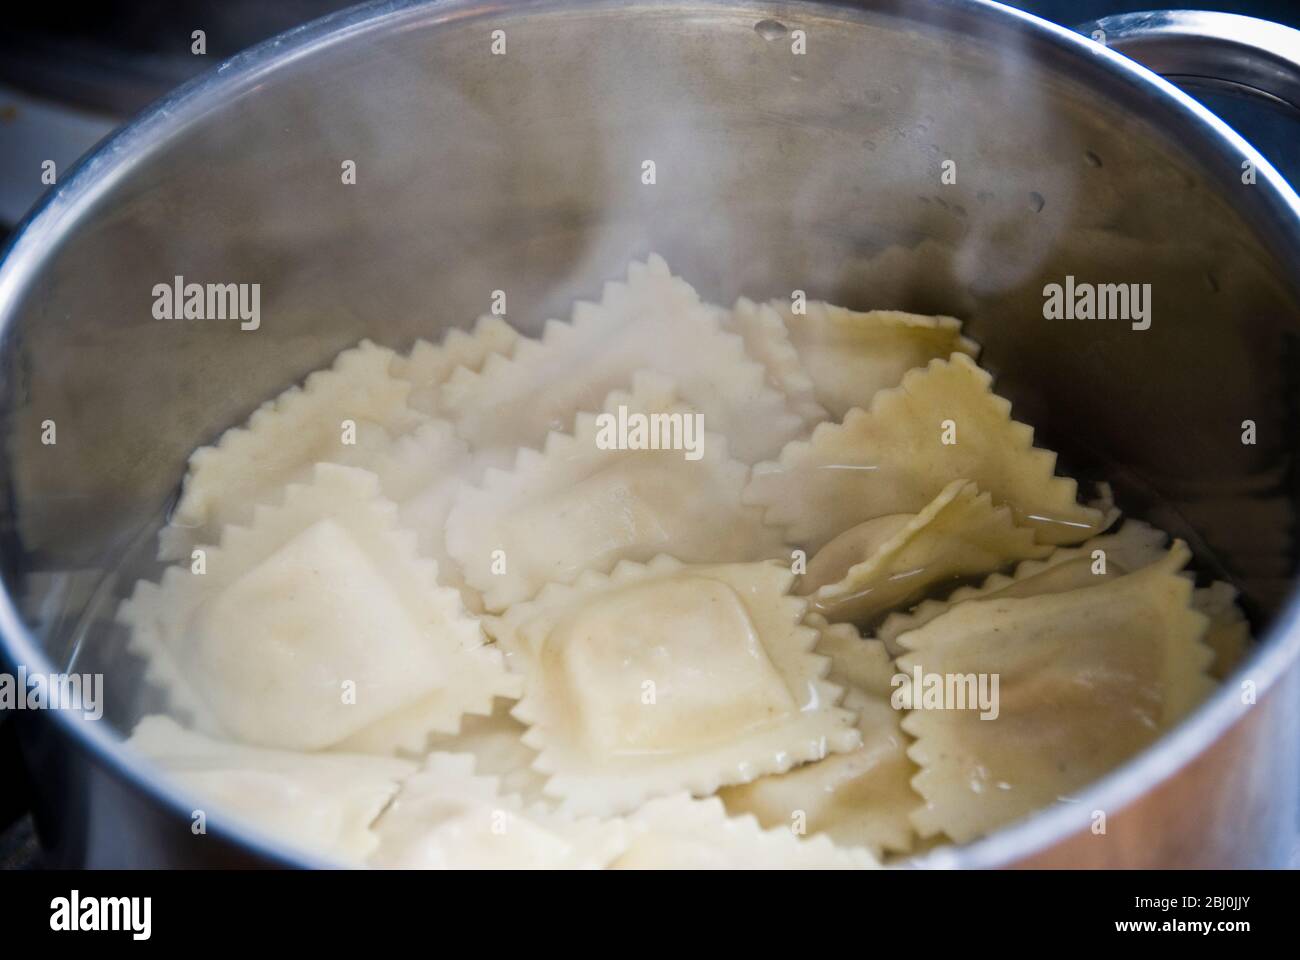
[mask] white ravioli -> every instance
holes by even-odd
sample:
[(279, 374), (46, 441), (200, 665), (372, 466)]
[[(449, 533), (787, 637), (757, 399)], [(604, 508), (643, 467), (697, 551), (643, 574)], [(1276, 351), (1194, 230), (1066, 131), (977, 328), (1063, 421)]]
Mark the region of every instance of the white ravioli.
[(805, 426), (809, 427), (827, 418), (827, 412), (816, 400), (813, 382), (792, 343), (786, 325), (777, 311), (767, 304), (758, 304), (741, 297), (724, 321), (725, 328), (741, 336), (747, 353), (764, 366), (770, 384), (786, 396), (792, 410), (803, 419)]
[(608, 572), (620, 559), (645, 562), (662, 553), (686, 562), (743, 561), (780, 557), (788, 553), (778, 531), (764, 524), (758, 508), (741, 506), (740, 495), (749, 475), (748, 467), (728, 457), (725, 439), (717, 434), (703, 434), (701, 457), (692, 461), (682, 449), (616, 449), (602, 443), (602, 437), (621, 415), (661, 417), (664, 423), (691, 424), (697, 412), (678, 401), (673, 385), (662, 377), (638, 373), (632, 394), (614, 391), (604, 403), (606, 421), (596, 414), (578, 414), (573, 434), (550, 434), (544, 452), (520, 450), (513, 472), (488, 469), (482, 488), (461, 486), (446, 525), (446, 548), (464, 571), (466, 580), (482, 593), (487, 610), (499, 612), (511, 604), (531, 598), (547, 582), (570, 583), (586, 570)]
[(381, 843), (368, 860), (375, 866), (408, 869), (598, 869), (607, 866), (626, 849), (628, 829), (621, 821), (572, 820), (536, 807), (524, 808), (517, 797), (503, 796), (496, 778), (475, 773), (475, 758), (469, 754), (431, 753), (420, 770), (402, 783), (399, 793), (374, 826)]
[(869, 410), (852, 409), (841, 423), (821, 423), (809, 439), (789, 443), (778, 461), (757, 464), (745, 501), (766, 507), (767, 522), (786, 527), (789, 540), (816, 551), (848, 526), (888, 515), (919, 512), (954, 479), (968, 479), (1011, 508), (1018, 524), (1032, 527), (1039, 542), (1057, 544), (1079, 542), (1099, 532), (1105, 519), (1100, 511), (1077, 504), (1075, 481), (1054, 476), (1056, 454), (1032, 447), (1032, 428), (1010, 419), (1010, 403), (991, 392), (991, 377), (963, 353), (909, 372), (898, 387), (877, 393)]
[(525, 674), (525, 694), (514, 715), (530, 727), (524, 742), (540, 751), (535, 768), (550, 775), (546, 793), (562, 800), (562, 809), (601, 815), (631, 811), (647, 798), (686, 789), (698, 796), (858, 745), (853, 713), (834, 707), (843, 691), (822, 679), (830, 664), (811, 652), (818, 632), (800, 624), (806, 603), (786, 595), (794, 575), (774, 562), (719, 565), (686, 565), (665, 556), (645, 565), (622, 562), (610, 576), (587, 572), (573, 586), (548, 585), (533, 602), (514, 605), (504, 617), (484, 621), (507, 653), (512, 669)]
[(159, 559), (187, 559), (194, 544), (216, 544), (225, 525), (247, 523), (256, 505), (276, 502), (286, 484), (308, 480), (313, 465), (324, 461), (362, 466), (372, 452), (384, 448), (394, 436), (414, 428), (423, 418), (406, 404), (410, 384), (389, 374), (396, 354), (367, 340), (339, 355), (331, 368), (312, 373), (301, 387), (295, 386), (257, 408), (246, 425), (225, 431), (214, 446), (199, 448), (191, 457), (181, 493), (168, 525), (160, 533)]
[(220, 741), (183, 729), (168, 717), (150, 716), (140, 721), (126, 745), (151, 760), (203, 804), (209, 826), (218, 824), (227, 813), (253, 824), (276, 840), (305, 847), (314, 854), (354, 863), (366, 857), (379, 842), (370, 826), (399, 788), (397, 783), (414, 771), (415, 765), (390, 758), (340, 754), (312, 754), (256, 748)]
[(808, 835), (826, 834), (839, 845), (865, 847), (880, 857), (882, 851), (897, 854), (911, 852), (915, 837), (910, 817), (922, 801), (910, 784), (917, 768), (906, 753), (911, 740), (901, 729), (902, 714), (891, 705), (895, 667), (881, 643), (863, 639), (851, 624), (832, 625), (819, 615), (809, 614), (805, 622), (822, 632), (816, 651), (831, 658), (832, 667), (827, 679), (847, 689), (842, 706), (857, 713), (862, 743), (856, 749), (743, 785), (723, 788), (719, 793), (731, 814), (753, 814), (765, 828), (800, 826)]
[(958, 352), (974, 357), (978, 355), (978, 346), (961, 335), (961, 322), (948, 316), (926, 316), (891, 310), (875, 310), (863, 313), (817, 301), (806, 302), (804, 313), (796, 314), (788, 302), (772, 301), (786, 327), (803, 369), (807, 371), (813, 384), (815, 398), (835, 420), (842, 419), (852, 408), (868, 408), (877, 391), (897, 386), (909, 370)]
[(257, 507), (251, 527), (228, 526), (219, 546), (207, 549), (203, 573), (192, 567), (168, 567), (160, 584), (141, 581), (119, 611), (119, 620), (131, 628), (131, 648), (150, 659), (150, 674), (185, 708), (216, 729), (252, 744), (297, 749), (322, 749), (347, 740), (351, 749), (367, 749), (365, 730), (377, 725), (369, 744), (376, 749), (418, 748), (429, 731), (455, 732), (463, 713), (489, 713), (494, 695), (518, 696), (518, 680), (505, 671), (499, 651), (486, 645), (477, 623), (465, 614), (455, 591), (437, 585), (435, 564), (417, 556), (413, 534), (397, 529), (397, 508), (379, 495), (376, 476), (354, 468), (320, 463), (310, 485), (290, 485), (280, 507)]
[(600, 303), (576, 303), (571, 324), (548, 321), (541, 341), (520, 339), (511, 358), (491, 355), (479, 373), (459, 368), (444, 385), (440, 407), (475, 450), (540, 448), (550, 432), (568, 430), (578, 412), (599, 410), (610, 391), (629, 388), (634, 373), (647, 368), (669, 375), (678, 385), (685, 400), (704, 414), (707, 429), (727, 437), (732, 455), (747, 463), (772, 455), (803, 429), (803, 420), (788, 408), (785, 398), (766, 383), (764, 368), (746, 355), (741, 338), (722, 329), (725, 310), (703, 303), (687, 282), (672, 276), (662, 258), (651, 256), (646, 264), (632, 263), (625, 283), (607, 283)]
[(943, 600), (927, 600), (910, 612), (890, 614), (875, 633), (893, 655), (901, 653), (897, 637), (910, 630), (915, 630), (959, 603), (996, 597), (1027, 597), (1078, 589), (1094, 585), (1103, 579), (1121, 576), (1154, 563), (1166, 556), (1166, 533), (1130, 518), (1114, 533), (1095, 537), (1074, 548), (1057, 548), (1044, 559), (1023, 561), (1011, 575), (993, 574), (977, 586), (961, 587)]
[(1021, 560), (1046, 557), (1053, 548), (1035, 543), (1033, 531), (1016, 525), (1008, 507), (995, 507), (987, 493), (980, 493), (974, 482), (955, 480), (919, 513), (885, 516), (859, 524), (829, 542), (810, 561), (796, 591), (811, 598), (813, 609), (834, 621), (869, 621), (895, 607), (914, 601), (936, 586), (957, 577), (994, 572)]
[(1206, 672), (1214, 653), (1201, 641), (1209, 621), (1191, 607), (1192, 583), (1178, 573), (1191, 555), (1179, 541), (1165, 558), (1138, 571), (1085, 588), (1022, 598), (997, 598), (963, 602), (898, 641), (908, 652), (897, 663), (902, 674), (947, 677), (985, 674), (999, 677), (996, 718), (982, 719), (978, 709), (933, 709), (927, 695), (921, 704), (909, 693), (908, 705), (914, 707), (903, 728), (917, 739), (909, 753), (922, 769), (912, 783), (926, 802), (912, 817), (923, 837), (943, 833), (960, 843), (970, 841), (1028, 813), (1067, 798), (1142, 750), (1194, 708), (1214, 687)]
[(408, 355), (395, 358), (392, 367), (393, 375), (412, 383), (408, 402), (412, 408), (431, 416), (438, 415), (442, 385), (458, 367), (478, 372), (491, 355), (510, 356), (520, 336), (505, 319), (485, 314), (478, 319), (472, 331), (453, 329), (436, 345), (422, 339), (417, 341)]
[(628, 819), (632, 834), (628, 850), (612, 864), (615, 869), (839, 869), (872, 868), (879, 866), (872, 855), (864, 849), (845, 849), (834, 846), (826, 837), (798, 838), (789, 828), (764, 830), (752, 816), (730, 817), (719, 798), (695, 799), (683, 793), (650, 801)]

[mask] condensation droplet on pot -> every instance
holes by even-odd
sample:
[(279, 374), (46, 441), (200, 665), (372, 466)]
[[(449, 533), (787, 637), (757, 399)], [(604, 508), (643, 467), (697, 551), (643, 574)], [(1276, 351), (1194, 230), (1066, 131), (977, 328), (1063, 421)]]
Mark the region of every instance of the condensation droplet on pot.
[(1039, 193), (1035, 191), (1031, 191), (1029, 195), (1030, 208), (1036, 213), (1041, 212), (1045, 205), (1045, 198)]
[(778, 40), (785, 36), (787, 32), (787, 28), (780, 22), (772, 19), (764, 19), (755, 24), (754, 30), (764, 39), (770, 41)]
[(1090, 150), (1085, 150), (1085, 159), (1091, 166), (1099, 168), (1103, 166), (1103, 163), (1099, 155)]

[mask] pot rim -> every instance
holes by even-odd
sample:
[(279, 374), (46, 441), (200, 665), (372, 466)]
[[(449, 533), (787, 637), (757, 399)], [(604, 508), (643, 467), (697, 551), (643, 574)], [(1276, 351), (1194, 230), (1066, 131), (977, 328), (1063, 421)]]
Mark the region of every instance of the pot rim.
[[(75, 230), (83, 216), (147, 155), (266, 77), (294, 62), (373, 31), (414, 25), (436, 29), (439, 24), (500, 13), (508, 17), (565, 10), (630, 9), (611, 0), (517, 0), (504, 8), (488, 0), (377, 0), (314, 20), (247, 49), (167, 94), (88, 152), (59, 184), (50, 190), (17, 227), (0, 263), (0, 344), (19, 301), (49, 253)], [(1024, 32), (1064, 55), (1088, 57), (1137, 98), (1163, 106), (1173, 120), (1160, 126), (1163, 134), (1196, 133), (1209, 149), (1208, 162), (1229, 160), (1235, 169), (1243, 158), (1253, 162), (1263, 207), (1279, 230), (1277, 234), (1300, 263), (1300, 198), (1268, 160), (1208, 109), (1147, 68), (1067, 28), (990, 0), (928, 0), (920, 6), (892, 0), (826, 0), (777, 3), (770, 0), (706, 0), (698, 9), (748, 10), (786, 17), (802, 9), (837, 18), (863, 19), (880, 14), (908, 23), (927, 24), (930, 11), (988, 19), (991, 26)], [(1252, 708), (1242, 704), (1234, 683), (1226, 682), (1174, 729), (1081, 792), (1076, 803), (1054, 805), (966, 846), (936, 850), (914, 861), (924, 868), (984, 868), (1013, 865), (1086, 829), (1084, 810), (1120, 810), (1180, 770), (1208, 748)], [(105, 724), (90, 722), (70, 711), (53, 710), (55, 728), (117, 779), (158, 801), (180, 820), (189, 820), (193, 799), (148, 761), (125, 750)], [(1294, 593), (1238, 673), (1249, 671), (1261, 698), (1300, 657), (1300, 597)], [(268, 863), (291, 867), (335, 865), (279, 840), (253, 825), (238, 821), (223, 825), (209, 824), (211, 832)], [(0, 585), (0, 654), (31, 671), (53, 672), (55, 666), (18, 615), (6, 582)]]

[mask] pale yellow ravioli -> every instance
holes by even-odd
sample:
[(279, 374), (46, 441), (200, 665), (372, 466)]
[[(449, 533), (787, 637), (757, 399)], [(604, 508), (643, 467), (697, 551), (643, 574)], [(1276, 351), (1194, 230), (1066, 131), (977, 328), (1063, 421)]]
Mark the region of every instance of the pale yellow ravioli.
[(673, 378), (686, 402), (704, 414), (709, 430), (726, 436), (733, 456), (747, 463), (772, 455), (804, 428), (803, 420), (789, 408), (785, 396), (768, 385), (763, 366), (746, 355), (742, 337), (722, 329), (726, 311), (702, 302), (687, 282), (672, 276), (662, 258), (651, 257), (646, 264), (632, 263), (626, 282), (607, 283), (600, 303), (576, 303), (571, 323), (547, 322), (541, 341), (522, 339), (515, 346), (512, 357), (490, 356), (480, 372), (457, 369), (443, 387), (440, 409), (476, 450), (541, 448), (550, 432), (569, 430), (577, 413), (598, 411), (611, 390), (629, 389), (634, 373), (649, 368)]
[(1053, 548), (1035, 543), (1033, 530), (1017, 526), (1008, 507), (994, 507), (989, 494), (981, 494), (973, 482), (956, 479), (919, 513), (890, 515), (861, 523), (830, 541), (809, 561), (807, 571), (800, 579), (796, 592), (810, 597), (813, 609), (834, 621), (872, 621), (883, 613), (918, 599), (934, 587), (959, 577), (992, 572), (1026, 559), (1045, 557)]
[[(585, 571), (608, 572), (619, 560), (647, 561), (662, 553), (687, 562), (758, 560), (789, 555), (778, 531), (763, 524), (761, 510), (739, 503), (749, 469), (729, 457), (724, 437), (698, 429), (703, 419), (690, 407), (678, 401), (674, 385), (660, 376), (637, 375), (632, 394), (615, 391), (605, 402), (603, 415), (579, 414), (572, 434), (551, 434), (543, 453), (521, 450), (513, 471), (488, 470), (482, 487), (461, 487), (446, 523), (446, 545), (470, 584), (482, 593), (487, 609), (498, 612), (533, 595), (546, 583), (569, 583)], [(626, 449), (618, 447), (618, 423), (651, 424), (659, 424), (650, 434), (666, 441), (664, 449)], [(670, 441), (692, 435), (698, 449), (672, 448)]]
[(428, 756), (420, 770), (403, 781), (399, 791), (373, 828), (380, 842), (368, 859), (372, 866), (408, 869), (597, 869), (606, 867), (627, 849), (628, 827), (621, 821), (572, 820), (548, 810), (524, 806), (517, 797), (502, 795), (497, 778), (476, 773), (473, 755), (435, 752)]
[[(1149, 745), (1209, 694), (1213, 686), (1206, 673), (1214, 654), (1202, 641), (1209, 621), (1191, 607), (1192, 583), (1179, 573), (1191, 554), (1179, 541), (1163, 559), (1136, 572), (1080, 589), (1023, 598), (997, 598), (964, 602), (898, 640), (907, 653), (897, 661), (900, 673), (916, 678), (904, 702), (914, 708), (902, 725), (916, 740), (909, 753), (922, 769), (912, 783), (926, 801), (912, 818), (923, 837), (942, 833), (958, 842), (968, 842), (1022, 816), (1065, 799)], [(981, 678), (998, 678), (991, 712), (970, 707), (970, 695)], [(965, 710), (953, 699), (959, 692), (968, 698)]]
[(525, 693), (514, 715), (531, 727), (524, 741), (541, 752), (534, 767), (550, 776), (545, 791), (561, 800), (564, 810), (604, 815), (627, 812), (648, 798), (685, 789), (699, 796), (858, 745), (853, 713), (835, 706), (843, 691), (823, 680), (829, 661), (812, 653), (818, 631), (801, 625), (806, 603), (787, 595), (794, 574), (776, 562), (689, 566), (663, 556), (646, 565), (623, 562), (609, 576), (586, 573), (572, 586), (549, 585), (534, 601), (513, 606), (503, 617), (485, 621), (509, 656), (511, 668), (525, 675)]
[(1020, 598), (1060, 592), (1091, 586), (1103, 579), (1114, 578), (1137, 570), (1166, 557), (1167, 534), (1131, 518), (1116, 532), (1093, 538), (1077, 547), (1054, 549), (1045, 559), (1024, 561), (1010, 575), (993, 574), (979, 585), (959, 588), (943, 600), (926, 600), (911, 611), (891, 614), (879, 627), (875, 635), (893, 655), (899, 654), (898, 636), (910, 630), (915, 630), (959, 603), (994, 598)]
[(126, 744), (161, 768), (201, 802), (207, 830), (220, 825), (227, 813), (247, 821), (278, 841), (301, 845), (316, 855), (356, 863), (371, 853), (379, 843), (371, 825), (398, 790), (399, 782), (416, 770), (413, 764), (391, 758), (330, 753), (314, 754), (256, 748), (216, 740), (182, 728), (168, 717), (154, 716), (141, 720)]
[(908, 373), (898, 387), (877, 393), (870, 410), (854, 409), (840, 423), (819, 424), (808, 441), (794, 441), (783, 450), (779, 461), (757, 464), (745, 501), (765, 507), (768, 523), (785, 527), (790, 541), (816, 551), (849, 526), (892, 514), (919, 512), (954, 479), (967, 479), (991, 494), (995, 503), (1009, 505), (1018, 524), (1032, 527), (1040, 543), (1075, 543), (1099, 532), (1104, 519), (1100, 511), (1080, 505), (1076, 500), (1077, 482), (1054, 475), (1055, 454), (1032, 446), (1032, 429), (1010, 418), (1010, 403), (991, 392), (991, 377), (961, 353)]
[(454, 732), (465, 712), (488, 713), (494, 695), (517, 696), (520, 684), (505, 671), (499, 651), (487, 645), (478, 624), (465, 614), (456, 591), (437, 585), (435, 565), (417, 554), (414, 534), (398, 528), (397, 507), (380, 496), (375, 475), (353, 468), (321, 463), (310, 485), (290, 485), (280, 506), (256, 508), (251, 527), (228, 526), (221, 542), (189, 566), (169, 567), (159, 585), (141, 581), (117, 615), (130, 628), (132, 648), (150, 659), (150, 675), (167, 689), (174, 701), (211, 727), (255, 745), (314, 750), (348, 741), (349, 749), (418, 748), (430, 731)]
[(216, 543), (225, 525), (247, 523), (256, 505), (274, 503), (288, 483), (306, 480), (316, 462), (330, 462), (359, 465), (397, 436), (419, 425), (423, 418), (406, 403), (411, 384), (390, 374), (396, 354), (365, 340), (358, 347), (342, 352), (331, 368), (311, 374), (301, 387), (295, 386), (258, 408), (245, 426), (227, 430), (214, 446), (202, 447), (191, 456), (180, 499), (159, 538), (159, 557), (166, 560), (186, 559), (195, 545)]
[(631, 832), (628, 850), (611, 865), (616, 869), (861, 869), (879, 866), (866, 849), (836, 847), (825, 837), (800, 838), (787, 828), (764, 830), (752, 816), (730, 817), (719, 798), (695, 799), (684, 793), (649, 801), (628, 820)]
[(731, 814), (752, 813), (764, 827), (794, 829), (809, 835), (825, 834), (840, 845), (865, 847), (879, 856), (884, 852), (898, 854), (910, 852), (915, 836), (910, 816), (921, 801), (910, 784), (917, 768), (906, 753), (911, 739), (901, 730), (902, 713), (891, 705), (895, 670), (890, 656), (878, 641), (864, 640), (850, 624), (830, 624), (817, 614), (809, 614), (805, 622), (822, 632), (816, 651), (831, 658), (832, 667), (827, 679), (847, 689), (843, 705), (857, 714), (862, 743), (857, 749), (798, 767), (787, 773), (765, 777), (745, 785), (723, 788), (719, 794)]
[(979, 347), (961, 335), (961, 321), (945, 316), (926, 316), (891, 310), (859, 312), (817, 301), (807, 301), (798, 313), (789, 301), (773, 301), (772, 306), (780, 313), (801, 365), (812, 381), (815, 400), (836, 420), (842, 419), (852, 408), (868, 408), (878, 391), (897, 386), (909, 370), (923, 366), (931, 360), (961, 353), (976, 357)]

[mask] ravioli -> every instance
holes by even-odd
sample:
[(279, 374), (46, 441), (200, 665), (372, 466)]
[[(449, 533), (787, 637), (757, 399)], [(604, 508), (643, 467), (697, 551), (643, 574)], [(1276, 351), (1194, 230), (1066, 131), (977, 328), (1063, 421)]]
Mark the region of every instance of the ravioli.
[(1029, 560), (1020, 564), (1011, 575), (993, 574), (976, 587), (963, 587), (955, 591), (945, 600), (927, 600), (908, 613), (892, 613), (881, 625), (875, 635), (894, 656), (901, 652), (897, 637), (909, 630), (917, 629), (959, 603), (996, 597), (1029, 597), (1093, 586), (1102, 579), (1118, 577), (1154, 563), (1166, 556), (1166, 533), (1129, 518), (1117, 532), (1096, 537), (1075, 548), (1057, 548), (1044, 560)]
[(796, 592), (810, 597), (813, 609), (834, 621), (870, 621), (892, 609), (917, 600), (930, 589), (958, 577), (992, 572), (1022, 560), (1047, 556), (1053, 548), (1035, 543), (1033, 530), (1017, 526), (1008, 507), (994, 507), (988, 494), (981, 494), (974, 483), (956, 479), (918, 514), (889, 515), (859, 524), (829, 542), (812, 558)]
[(827, 679), (846, 688), (843, 705), (857, 714), (862, 743), (856, 749), (743, 785), (723, 788), (719, 793), (730, 814), (753, 814), (764, 828), (798, 828), (809, 835), (824, 834), (841, 846), (866, 848), (879, 857), (884, 852), (898, 855), (912, 850), (915, 834), (909, 817), (921, 801), (909, 783), (918, 770), (906, 753), (911, 739), (901, 730), (902, 713), (891, 706), (895, 670), (889, 655), (878, 641), (864, 640), (850, 624), (832, 625), (816, 614), (809, 614), (805, 622), (822, 632), (816, 651), (831, 658), (832, 667)]
[(818, 632), (800, 624), (806, 604), (787, 595), (794, 574), (776, 563), (686, 565), (663, 556), (646, 565), (623, 562), (608, 576), (587, 572), (573, 586), (549, 585), (533, 602), (515, 605), (502, 617), (485, 621), (506, 652), (512, 668), (525, 675), (525, 694), (513, 714), (530, 727), (524, 742), (541, 752), (534, 767), (550, 776), (545, 792), (561, 800), (561, 809), (600, 816), (630, 811), (649, 797), (687, 790), (699, 796), (857, 746), (859, 739), (852, 712), (835, 707), (843, 691), (822, 679), (830, 664), (811, 652)]
[(633, 833), (627, 851), (612, 864), (614, 869), (861, 869), (879, 866), (868, 851), (858, 848), (837, 848), (825, 837), (800, 839), (788, 829), (763, 830), (753, 816), (729, 817), (719, 798), (695, 799), (684, 793), (649, 801), (629, 821)]
[(576, 303), (571, 323), (547, 322), (542, 340), (519, 340), (510, 359), (492, 355), (478, 373), (458, 368), (443, 386), (441, 408), (475, 450), (541, 448), (550, 432), (568, 430), (578, 412), (598, 410), (611, 390), (628, 390), (635, 372), (650, 368), (675, 380), (685, 401), (704, 414), (710, 429), (727, 437), (732, 456), (747, 463), (772, 455), (803, 429), (803, 420), (789, 409), (785, 397), (767, 384), (764, 367), (747, 356), (741, 337), (723, 330), (725, 310), (703, 303), (687, 282), (672, 276), (662, 258), (651, 256), (646, 264), (632, 263), (625, 283), (607, 283), (600, 303)]
[[(984, 720), (976, 709), (941, 709), (913, 709), (902, 725), (916, 740), (909, 753), (922, 770), (912, 782), (925, 801), (912, 818), (922, 836), (945, 835), (963, 844), (1033, 811), (1065, 799), (1136, 754), (1183, 717), (1214, 688), (1206, 673), (1214, 654), (1203, 642), (1208, 619), (1191, 608), (1192, 583), (1179, 573), (1191, 553), (1178, 541), (1164, 559), (1132, 573), (1085, 588), (1022, 598), (999, 597), (960, 603), (919, 629), (903, 634), (898, 641), (907, 652), (898, 662), (900, 673), (945, 677), (998, 676), (997, 717)], [(921, 708), (913, 696), (904, 705)]]
[(878, 393), (869, 411), (851, 410), (841, 423), (819, 424), (809, 440), (791, 442), (777, 461), (757, 464), (745, 500), (764, 507), (769, 524), (785, 527), (788, 540), (817, 551), (848, 526), (893, 514), (918, 512), (954, 479), (971, 479), (997, 503), (1009, 505), (1018, 524), (1032, 527), (1039, 542), (1055, 544), (1079, 542), (1099, 532), (1104, 519), (1100, 511), (1077, 504), (1077, 482), (1054, 475), (1055, 454), (1032, 446), (1032, 429), (1011, 419), (1009, 403), (991, 392), (991, 377), (961, 353), (908, 373), (898, 387)]
[[(579, 414), (572, 434), (551, 434), (543, 453), (521, 450), (513, 472), (488, 470), (482, 487), (461, 487), (446, 524), (446, 547), (465, 572), (466, 580), (482, 593), (487, 609), (497, 612), (535, 595), (545, 583), (570, 583), (585, 571), (607, 572), (620, 560), (648, 561), (663, 552), (685, 562), (758, 560), (788, 555), (778, 531), (763, 524), (760, 510), (740, 505), (740, 493), (749, 476), (746, 466), (728, 457), (725, 439), (715, 434), (700, 434), (699, 459), (691, 460), (683, 449), (602, 449), (603, 422), (595, 414)], [(661, 376), (638, 374), (632, 394), (614, 392), (603, 405), (610, 424), (617, 415), (675, 418), (688, 425), (697, 413), (677, 400), (674, 386)]]
[(627, 826), (620, 821), (572, 820), (539, 808), (524, 808), (517, 797), (502, 796), (496, 778), (476, 774), (473, 755), (435, 752), (429, 755), (421, 769), (403, 782), (400, 791), (374, 826), (380, 842), (368, 860), (374, 866), (409, 869), (598, 869), (606, 866), (627, 849)]
[(418, 556), (413, 535), (398, 528), (396, 507), (379, 496), (377, 477), (352, 467), (318, 464), (311, 485), (290, 485), (280, 507), (258, 507), (251, 527), (228, 527), (220, 545), (207, 551), (204, 568), (170, 567), (159, 585), (141, 581), (119, 612), (119, 620), (130, 627), (132, 648), (150, 659), (151, 673), (179, 703), (215, 729), (261, 746), (317, 751), (351, 738), (354, 748), (366, 744), (362, 731), (379, 724), (379, 750), (420, 742), (431, 731), (454, 732), (466, 712), (488, 713), (494, 695), (518, 696), (519, 682), (505, 671), (500, 653), (486, 644), (477, 623), (465, 615), (456, 592), (437, 585), (435, 564)]
[(318, 754), (262, 749), (215, 740), (183, 728), (170, 718), (152, 715), (140, 721), (126, 745), (152, 761), (200, 802), (207, 830), (224, 823), (227, 814), (248, 822), (275, 840), (299, 845), (316, 855), (351, 863), (361, 862), (379, 843), (371, 825), (398, 790), (399, 782), (415, 770), (415, 765), (391, 758), (340, 754)]
[(908, 371), (959, 352), (976, 358), (979, 348), (961, 334), (961, 322), (948, 316), (926, 316), (891, 310), (875, 310), (863, 313), (817, 301), (806, 302), (802, 313), (796, 313), (789, 302), (773, 301), (772, 306), (780, 313), (801, 365), (813, 383), (815, 400), (835, 419), (842, 419), (852, 408), (868, 409), (877, 391), (897, 386)]
[(201, 447), (191, 456), (180, 499), (160, 536), (159, 557), (165, 560), (187, 559), (195, 544), (215, 544), (226, 525), (247, 523), (256, 505), (273, 503), (288, 483), (306, 481), (318, 461), (362, 465), (373, 452), (386, 446), (392, 437), (417, 427), (423, 418), (406, 404), (410, 384), (389, 374), (397, 355), (368, 341), (339, 355), (331, 368), (311, 374), (301, 387), (293, 387), (255, 410), (246, 426), (227, 430), (215, 446)]

